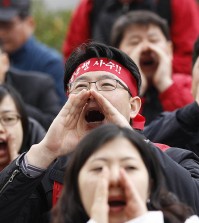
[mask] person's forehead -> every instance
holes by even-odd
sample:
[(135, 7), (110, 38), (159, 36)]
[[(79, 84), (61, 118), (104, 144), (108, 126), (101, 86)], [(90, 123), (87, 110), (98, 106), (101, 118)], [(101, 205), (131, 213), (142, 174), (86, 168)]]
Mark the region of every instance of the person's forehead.
[(17, 109), (15, 103), (13, 99), (10, 95), (6, 95), (2, 100), (0, 103), (0, 113), (7, 111), (15, 111), (16, 113)]
[(138, 35), (139, 35), (138, 31), (142, 31), (140, 32), (144, 33), (148, 35), (153, 34), (160, 34), (160, 32), (163, 36), (163, 34), (160, 27), (156, 25), (151, 23), (152, 24), (136, 24), (138, 23), (130, 25), (125, 29), (125, 34), (126, 34), (130, 35), (129, 34), (137, 36)]
[[(137, 159), (142, 160), (140, 153), (138, 152), (138, 148), (127, 139), (124, 137), (117, 137), (112, 140), (108, 142), (103, 145), (93, 154), (91, 156), (89, 160), (92, 162), (93, 161), (101, 160), (105, 160), (109, 157), (113, 157), (120, 160), (120, 161), (137, 160)], [(113, 152), (113, 148), (118, 151), (114, 154)], [(122, 150), (120, 149), (121, 147), (117, 145), (122, 145), (124, 149)]]

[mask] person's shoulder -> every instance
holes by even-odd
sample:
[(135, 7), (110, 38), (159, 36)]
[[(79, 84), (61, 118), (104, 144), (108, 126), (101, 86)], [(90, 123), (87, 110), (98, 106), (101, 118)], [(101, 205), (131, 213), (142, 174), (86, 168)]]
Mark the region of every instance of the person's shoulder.
[(18, 80), (22, 81), (25, 80), (29, 80), (35, 82), (50, 82), (54, 80), (46, 73), (37, 71), (25, 71), (20, 69), (14, 68), (13, 67), (9, 69), (8, 74), (10, 79), (14, 80)]
[[(171, 147), (165, 151), (166, 154), (178, 163), (183, 163), (181, 162), (188, 163), (192, 165), (193, 167), (193, 164), (196, 168), (195, 169), (196, 171), (199, 167), (198, 165), (199, 161), (199, 157), (193, 152), (189, 150), (182, 148), (175, 147)], [(186, 159), (186, 162), (185, 161)]]
[(55, 49), (49, 46), (48, 46), (42, 42), (38, 41), (35, 37), (32, 37), (32, 45), (38, 52), (39, 50), (40, 55), (43, 55), (41, 56), (45, 55), (46, 57), (42, 59), (45, 59), (51, 57), (59, 59), (62, 59), (62, 55)]

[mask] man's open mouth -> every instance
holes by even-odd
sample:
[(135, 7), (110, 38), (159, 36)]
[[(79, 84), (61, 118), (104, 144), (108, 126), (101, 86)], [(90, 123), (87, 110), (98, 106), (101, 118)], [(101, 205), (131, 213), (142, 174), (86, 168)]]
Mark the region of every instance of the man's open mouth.
[(151, 55), (150, 54), (148, 55), (149, 54), (145, 54), (141, 56), (140, 61), (140, 65), (141, 67), (145, 66), (143, 67), (148, 67), (156, 65), (157, 63), (156, 59)]
[(90, 110), (88, 111), (87, 112), (85, 118), (85, 120), (89, 123), (102, 122), (105, 118), (104, 114), (98, 110)]
[(149, 60), (145, 60), (141, 61), (141, 65), (146, 66), (150, 66), (154, 64), (155, 63), (153, 59), (147, 59)]
[(140, 60), (140, 67), (142, 71), (145, 75), (149, 76), (155, 72), (158, 66), (158, 62), (154, 57), (150, 56), (143, 56)]

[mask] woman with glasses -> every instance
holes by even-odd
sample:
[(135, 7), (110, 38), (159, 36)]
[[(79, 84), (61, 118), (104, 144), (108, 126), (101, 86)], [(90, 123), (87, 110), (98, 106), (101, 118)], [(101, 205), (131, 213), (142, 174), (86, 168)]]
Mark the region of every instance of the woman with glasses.
[[(0, 87), (0, 171), (13, 160), (21, 153), (27, 150), (29, 147), (31, 137), (30, 136), (30, 127), (31, 129), (34, 121), (28, 119), (24, 104), (21, 98), (17, 92), (10, 86), (3, 83)], [(41, 130), (39, 135), (38, 140), (42, 138), (44, 131), (42, 127), (38, 125)], [(34, 140), (33, 139), (34, 143), (36, 143)]]

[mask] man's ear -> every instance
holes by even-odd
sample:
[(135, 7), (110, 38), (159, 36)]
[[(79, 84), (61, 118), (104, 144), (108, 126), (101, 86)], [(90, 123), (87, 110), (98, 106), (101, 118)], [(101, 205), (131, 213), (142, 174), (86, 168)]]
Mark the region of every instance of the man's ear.
[(34, 32), (35, 28), (35, 21), (33, 17), (31, 16), (27, 16), (29, 17), (25, 18), (26, 30), (26, 31), (28, 34), (29, 35), (30, 35)]
[(139, 113), (141, 106), (141, 101), (140, 97), (136, 96), (135, 97), (131, 97), (130, 100), (131, 108), (130, 117), (131, 119), (135, 118), (138, 113)]

